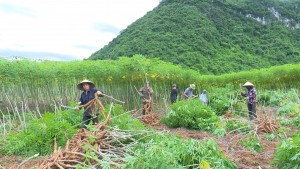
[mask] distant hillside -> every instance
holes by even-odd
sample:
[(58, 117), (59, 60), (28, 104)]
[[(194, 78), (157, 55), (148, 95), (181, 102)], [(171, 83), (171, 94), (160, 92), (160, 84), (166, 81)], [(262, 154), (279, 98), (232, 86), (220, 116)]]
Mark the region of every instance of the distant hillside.
[(107, 45), (93, 54), (89, 59), (115, 59), (121, 56), (131, 56), (135, 54), (141, 54), (147, 57), (157, 57), (163, 60), (186, 66), (199, 71), (203, 74), (217, 74), (267, 67), (289, 63), (296, 63), (300, 62), (300, 0), (163, 0), (159, 6), (129, 26)]

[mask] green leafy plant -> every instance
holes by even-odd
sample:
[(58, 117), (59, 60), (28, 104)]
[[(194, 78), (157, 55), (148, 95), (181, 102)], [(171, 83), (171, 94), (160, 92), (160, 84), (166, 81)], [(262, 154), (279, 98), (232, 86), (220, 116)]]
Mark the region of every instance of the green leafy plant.
[(213, 140), (208, 140), (200, 142), (195, 140), (184, 140), (174, 136), (160, 135), (162, 136), (157, 136), (148, 142), (138, 144), (133, 151), (133, 156), (127, 157), (126, 168), (139, 168), (143, 169), (150, 168), (148, 169), (163, 168), (196, 168), (200, 166), (200, 164), (212, 167), (213, 168), (237, 168), (237, 166), (232, 162), (224, 157), (218, 147), (217, 143)]
[(280, 115), (287, 115), (294, 116), (298, 115), (300, 110), (299, 109), (299, 105), (295, 103), (286, 103), (288, 104), (284, 105), (277, 110), (277, 114)]
[(300, 135), (298, 131), (292, 138), (290, 138), (286, 139), (281, 142), (277, 148), (274, 157), (274, 164), (279, 168), (287, 169), (294, 168), (299, 168), (300, 166)]
[(223, 115), (227, 112), (230, 107), (230, 99), (226, 97), (218, 96), (220, 97), (216, 98), (210, 99), (210, 104), (208, 105), (212, 107), (210, 108), (212, 108), (214, 112), (216, 112), (217, 115)]
[[(76, 130), (76, 127), (71, 124), (81, 124), (81, 120), (78, 118), (72, 118), (76, 112), (72, 111), (59, 111), (56, 113), (46, 113), (39, 119), (34, 119), (29, 121), (27, 129), (23, 131), (15, 133), (11, 133), (6, 137), (5, 142), (6, 146), (2, 149), (0, 149), (2, 153), (10, 155), (11, 154), (16, 154), (28, 156), (31, 156), (38, 153), (41, 155), (45, 155), (51, 153), (53, 150), (54, 138), (57, 142), (57, 145), (63, 147), (68, 139), (72, 137)], [(74, 120), (77, 119), (78, 121)]]
[(243, 140), (239, 141), (239, 144), (243, 146), (249, 150), (255, 152), (261, 152), (263, 149), (263, 147), (260, 142), (259, 138), (250, 133), (248, 134), (247, 134), (245, 139), (241, 139)]
[(265, 138), (269, 141), (273, 141), (276, 137), (276, 134), (272, 133), (266, 133), (264, 134)]
[(251, 128), (250, 124), (245, 122), (233, 119), (231, 119), (227, 121), (226, 124), (226, 130), (229, 132), (236, 131), (234, 132), (243, 133), (248, 133), (251, 129)]
[(194, 100), (180, 101), (172, 105), (172, 109), (163, 117), (162, 122), (166, 123), (169, 127), (186, 127), (186, 128), (202, 130), (213, 132), (217, 129), (219, 130), (214, 133), (220, 133), (218, 134), (223, 135), (224, 130), (219, 129), (224, 125), (221, 125), (220, 117), (219, 117), (213, 112), (209, 106), (201, 104), (201, 102), (197, 99), (198, 100)]
[[(115, 104), (112, 108), (111, 112), (111, 116), (112, 118), (110, 123), (108, 124), (112, 127), (118, 127), (119, 129), (128, 130), (141, 130), (145, 129), (144, 125), (138, 120), (131, 115), (131, 111), (125, 112), (122, 105), (118, 104)], [(110, 108), (110, 104), (105, 107), (106, 112), (109, 112)], [(105, 119), (101, 116), (100, 119), (103, 120)]]

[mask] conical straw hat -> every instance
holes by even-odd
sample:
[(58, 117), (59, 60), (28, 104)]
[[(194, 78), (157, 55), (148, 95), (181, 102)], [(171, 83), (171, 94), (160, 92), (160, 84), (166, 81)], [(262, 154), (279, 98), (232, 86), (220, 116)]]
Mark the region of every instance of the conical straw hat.
[(83, 90), (83, 84), (86, 83), (90, 84), (90, 87), (93, 88), (94, 88), (94, 83), (86, 79), (82, 81), (78, 84), (77, 83), (77, 87), (79, 90)]
[(245, 87), (250, 86), (254, 86), (252, 83), (248, 82), (247, 82), (242, 86)]

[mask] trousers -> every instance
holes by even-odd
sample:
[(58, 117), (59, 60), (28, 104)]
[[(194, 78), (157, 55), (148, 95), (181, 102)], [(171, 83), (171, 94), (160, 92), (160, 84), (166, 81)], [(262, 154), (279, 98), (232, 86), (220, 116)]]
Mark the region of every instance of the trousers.
[(249, 103), (247, 104), (249, 116), (250, 120), (254, 120), (252, 119), (257, 118), (256, 111), (256, 104), (255, 103), (251, 104)]
[(89, 116), (85, 115), (83, 115), (82, 128), (86, 128), (87, 124), (88, 126), (90, 122), (91, 122), (91, 120), (93, 125), (98, 124), (99, 120), (98, 115), (94, 116), (90, 116), (89, 114)]

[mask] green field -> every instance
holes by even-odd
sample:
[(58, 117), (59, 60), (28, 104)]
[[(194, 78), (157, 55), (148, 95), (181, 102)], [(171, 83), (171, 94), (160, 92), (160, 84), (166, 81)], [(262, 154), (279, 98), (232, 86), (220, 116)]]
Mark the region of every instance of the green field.
[[(204, 75), (198, 72), (156, 59), (147, 59), (139, 54), (131, 58), (123, 57), (116, 60), (82, 61), (60, 62), (55, 61), (5, 60), (0, 60), (1, 112), (0, 117), (0, 165), (6, 167), (19, 164), (26, 159), (38, 153), (39, 157), (37, 161), (27, 162), (28, 167), (34, 167), (53, 152), (54, 137), (58, 146), (64, 147), (67, 140), (72, 138), (81, 125), (82, 112), (61, 109), (60, 105), (76, 106), (80, 93), (76, 88), (76, 84), (86, 78), (92, 81), (109, 95), (126, 102), (124, 105), (114, 104), (113, 110), (110, 106), (113, 101), (108, 98), (101, 98), (106, 108), (106, 113), (111, 112), (112, 118), (108, 125), (107, 132), (112, 133), (122, 133), (126, 139), (110, 143), (122, 150), (122, 155), (116, 154), (102, 158), (87, 149), (85, 153), (86, 159), (76, 166), (79, 168), (90, 168), (95, 165), (107, 168), (162, 168), (217, 168), (260, 167), (297, 168), (300, 163), (299, 150), (299, 132), (300, 110), (299, 91), (300, 64), (278, 66), (269, 68), (221, 75)], [(247, 81), (254, 83), (257, 90), (259, 103), (258, 108), (260, 119), (266, 114), (281, 127), (272, 133), (257, 133), (256, 128), (259, 124), (259, 120), (249, 123), (247, 116), (246, 100), (240, 96), (241, 85)], [(154, 90), (154, 113), (158, 114), (161, 118), (158, 126), (143, 125), (139, 118), (141, 114), (141, 100), (136, 90), (142, 86), (147, 79)], [(186, 101), (181, 101), (181, 94), (190, 83), (196, 83), (195, 93), (198, 94), (204, 89), (208, 90), (209, 106), (202, 105), (198, 99)], [(172, 83), (176, 83), (179, 89), (179, 101), (171, 106), (169, 98)], [(6, 162), (8, 157), (16, 157), (22, 160)], [(271, 152), (275, 152), (262, 160), (257, 157), (263, 157)], [(91, 137), (90, 144), (94, 141)]]

